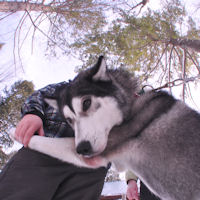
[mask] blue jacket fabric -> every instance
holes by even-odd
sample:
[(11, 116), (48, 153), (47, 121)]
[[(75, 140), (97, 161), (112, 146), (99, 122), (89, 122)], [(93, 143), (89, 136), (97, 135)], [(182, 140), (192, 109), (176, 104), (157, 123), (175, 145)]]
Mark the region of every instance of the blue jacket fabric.
[(27, 99), (23, 105), (21, 110), (22, 114), (22, 117), (27, 114), (34, 114), (38, 116), (42, 119), (43, 123), (44, 133), (45, 131), (45, 136), (50, 137), (74, 137), (74, 133), (72, 129), (68, 124), (55, 109), (50, 106), (44, 101), (44, 97), (48, 96), (49, 97), (55, 97), (55, 93), (57, 89), (64, 86), (69, 84), (66, 82), (60, 82), (62, 83), (52, 84), (47, 86), (37, 91), (36, 91), (29, 97)]

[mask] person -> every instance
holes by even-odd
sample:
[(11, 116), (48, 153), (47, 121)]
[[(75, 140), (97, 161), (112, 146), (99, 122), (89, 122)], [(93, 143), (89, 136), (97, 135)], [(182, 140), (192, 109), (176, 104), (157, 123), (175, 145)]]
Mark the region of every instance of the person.
[(16, 127), (15, 136), (18, 141), (24, 145), (6, 165), (0, 174), (0, 199), (3, 200), (76, 200), (80, 199), (83, 200), (94, 200), (99, 199), (102, 189), (105, 177), (108, 169), (104, 167), (101, 167), (97, 169), (90, 169), (77, 167), (71, 164), (63, 162), (59, 160), (35, 151), (26, 148), (31, 137), (35, 134), (48, 137), (74, 137), (74, 132), (60, 114), (47, 104), (44, 100), (44, 96), (54, 97), (57, 89), (63, 87), (69, 88), (69, 83), (65, 82), (49, 85), (35, 92), (27, 99), (22, 107), (22, 118)]
[(140, 192), (138, 192), (137, 180), (138, 180), (137, 176), (132, 172), (131, 171), (127, 171), (125, 174), (125, 176), (127, 184), (127, 190), (126, 195), (128, 200), (159, 200), (159, 198), (154, 195), (144, 184), (144, 183), (140, 181)]
[(128, 200), (139, 200), (139, 195), (137, 183), (137, 179), (138, 179), (136, 175), (135, 177), (135, 174), (130, 171), (126, 171), (125, 176), (126, 181), (127, 183), (127, 187), (126, 196)]

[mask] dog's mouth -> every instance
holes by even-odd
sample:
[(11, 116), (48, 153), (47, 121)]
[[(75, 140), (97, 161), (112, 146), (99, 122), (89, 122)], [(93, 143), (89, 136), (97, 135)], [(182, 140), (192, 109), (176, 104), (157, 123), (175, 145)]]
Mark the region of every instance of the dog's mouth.
[(104, 152), (106, 145), (105, 145), (100, 148), (97, 149), (99, 150), (94, 151), (94, 149), (91, 144), (86, 141), (84, 141), (80, 143), (79, 144), (76, 148), (76, 152), (80, 155), (81, 158), (85, 163), (93, 168), (104, 167), (106, 167), (108, 163), (106, 159), (102, 154)]
[(92, 154), (88, 155), (82, 155), (82, 158), (85, 163), (93, 168), (106, 167), (107, 167), (108, 163), (108, 162), (105, 157), (104, 157), (102, 153), (104, 152), (93, 152)]
[(83, 155), (82, 154), (83, 158), (87, 159), (91, 159), (95, 157), (101, 156), (101, 153), (103, 152), (94, 152), (88, 155)]
[(89, 157), (83, 157), (83, 161), (90, 166), (94, 167), (95, 168), (102, 167), (106, 167), (108, 163), (107, 163), (106, 159), (98, 155), (97, 156)]

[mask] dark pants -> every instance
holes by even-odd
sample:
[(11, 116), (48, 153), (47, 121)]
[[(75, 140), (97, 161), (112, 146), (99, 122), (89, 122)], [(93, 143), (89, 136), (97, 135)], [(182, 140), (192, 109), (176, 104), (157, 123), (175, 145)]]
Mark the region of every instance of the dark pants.
[(149, 190), (141, 181), (140, 183), (140, 200), (159, 200), (159, 198), (157, 197), (150, 191)]
[(28, 149), (22, 148), (8, 163), (4, 168), (0, 174), (0, 200), (95, 200), (99, 199), (102, 189), (104, 181), (107, 171), (108, 170), (104, 168), (94, 169), (79, 168), (50, 157), (46, 155)]

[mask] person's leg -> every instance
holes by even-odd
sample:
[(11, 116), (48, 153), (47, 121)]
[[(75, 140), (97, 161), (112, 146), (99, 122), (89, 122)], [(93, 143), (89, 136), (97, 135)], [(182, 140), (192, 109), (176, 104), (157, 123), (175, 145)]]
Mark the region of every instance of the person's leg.
[(104, 167), (97, 169), (90, 169), (74, 167), (73, 171), (71, 172), (70, 177), (65, 176), (65, 177), (59, 187), (53, 199), (54, 200), (80, 200), (78, 199), (85, 200), (98, 200), (100, 196), (103, 187), (104, 181), (107, 171), (107, 169), (103, 168)]
[(140, 183), (140, 200), (159, 200), (159, 198), (154, 195), (141, 181)]
[[(104, 167), (96, 170), (78, 168), (72, 165), (53, 158), (32, 150), (22, 148), (9, 162), (0, 174), (0, 200), (45, 200), (60, 199), (75, 200), (77, 195), (81, 199), (96, 200), (100, 193), (103, 186), (103, 182), (105, 175), (107, 171)], [(94, 190), (89, 192), (88, 196), (84, 197), (85, 194), (79, 195), (79, 190), (80, 188), (87, 193), (90, 189)]]
[(23, 148), (8, 162), (8, 163), (3, 169), (0, 175), (0, 199), (3, 200), (51, 200), (53, 196), (56, 191), (59, 184), (63, 178), (63, 174), (67, 171), (71, 171), (72, 166), (38, 152)]

